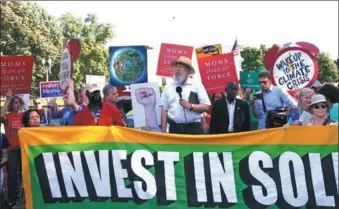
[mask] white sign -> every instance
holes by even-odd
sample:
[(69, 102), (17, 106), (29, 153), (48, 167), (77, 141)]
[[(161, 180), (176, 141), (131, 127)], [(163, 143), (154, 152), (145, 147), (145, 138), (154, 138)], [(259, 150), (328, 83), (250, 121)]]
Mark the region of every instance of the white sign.
[(308, 86), (314, 82), (317, 78), (318, 74), (318, 67), (316, 62), (313, 56), (302, 49), (297, 49), (293, 48), (288, 50), (287, 50), (279, 56), (274, 65), (273, 72), (273, 79), (275, 84), (285, 90), (288, 91), (300, 89)]
[(105, 76), (91, 75), (86, 75), (86, 85), (92, 85), (94, 84), (98, 86), (100, 90), (101, 92), (102, 90), (106, 84)]
[(132, 106), (133, 110), (134, 128), (140, 128), (144, 130), (148, 130), (158, 132), (162, 132), (159, 126), (160, 122), (160, 116), (161, 112), (160, 103), (160, 89), (158, 83), (142, 83), (138, 84), (132, 84), (131, 87)]
[(61, 89), (64, 90), (67, 88), (67, 78), (70, 78), (71, 72), (71, 56), (69, 51), (67, 47), (66, 46), (63, 50), (61, 58), (60, 67), (59, 80)]

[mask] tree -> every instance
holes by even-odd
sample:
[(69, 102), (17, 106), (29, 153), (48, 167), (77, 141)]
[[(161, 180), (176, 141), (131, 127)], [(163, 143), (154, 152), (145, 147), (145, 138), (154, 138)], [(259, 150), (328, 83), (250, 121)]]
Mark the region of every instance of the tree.
[(80, 39), (81, 43), (81, 53), (79, 58), (74, 64), (73, 75), (74, 83), (76, 88), (82, 88), (85, 82), (85, 75), (105, 75), (107, 80), (109, 74), (108, 65), (108, 56), (109, 56), (107, 48), (105, 46), (106, 43), (113, 38), (113, 25), (106, 23), (99, 23), (96, 15), (92, 14), (88, 14), (85, 19), (78, 18), (69, 13), (67, 13), (59, 18), (61, 26), (63, 30), (64, 39), (67, 40), (74, 39), (72, 38)]
[(338, 69), (335, 63), (330, 57), (328, 53), (326, 53), (322, 52), (317, 58), (319, 67), (319, 71), (318, 80), (321, 82), (334, 82), (338, 80)]
[(242, 64), (242, 67), (244, 71), (258, 71), (261, 67), (263, 64), (263, 58), (266, 52), (267, 52), (267, 48), (263, 45), (261, 45), (260, 48), (250, 47), (246, 47), (241, 51), (241, 55), (244, 60)]
[(59, 64), (61, 52), (62, 34), (58, 22), (43, 9), (39, 7), (36, 3), (17, 1), (1, 1), (1, 17), (0, 21), (1, 25), (1, 35), (0, 52), (4, 55), (29, 55), (34, 56), (34, 62), (32, 84), (32, 95), (39, 96), (39, 82), (45, 81), (45, 75), (41, 60), (51, 58), (54, 64), (52, 68), (52, 73), (51, 78), (54, 79), (58, 78), (59, 68)]

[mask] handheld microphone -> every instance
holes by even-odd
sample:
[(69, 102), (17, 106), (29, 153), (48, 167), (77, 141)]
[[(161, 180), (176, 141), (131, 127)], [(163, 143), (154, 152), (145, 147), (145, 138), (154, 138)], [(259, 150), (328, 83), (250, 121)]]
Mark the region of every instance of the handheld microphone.
[[(176, 89), (176, 91), (179, 95), (180, 99), (182, 99), (182, 87), (181, 86), (177, 86)], [(186, 115), (185, 108), (183, 108), (185, 120), (186, 124), (187, 123), (187, 119)]]
[(181, 86), (177, 86), (176, 89), (176, 91), (179, 95), (180, 99), (182, 99), (182, 93), (181, 95), (182, 91), (182, 87)]

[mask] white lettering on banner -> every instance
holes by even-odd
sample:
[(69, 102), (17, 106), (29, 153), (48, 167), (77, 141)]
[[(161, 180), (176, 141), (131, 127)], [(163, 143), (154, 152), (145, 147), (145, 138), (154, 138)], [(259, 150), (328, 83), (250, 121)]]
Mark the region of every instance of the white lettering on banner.
[[(275, 205), (279, 208), (285, 208), (308, 207), (312, 208), (327, 207), (338, 208), (338, 152), (331, 153), (324, 157), (318, 153), (307, 153), (301, 156), (296, 153), (288, 151), (278, 155), (273, 159), (266, 153), (262, 151), (253, 151), (239, 161), (239, 169), (234, 169), (233, 152), (192, 152), (182, 157), (184, 170), (176, 171), (176, 164), (180, 162), (179, 152), (159, 151), (152, 153), (147, 150), (135, 150), (131, 152), (124, 150), (91, 150), (82, 152), (76, 151), (71, 152), (43, 153), (34, 159), (35, 166), (42, 196), (45, 203), (66, 202), (72, 201), (80, 202), (87, 198), (91, 202), (99, 202), (109, 200), (113, 202), (125, 202), (132, 201), (139, 205), (156, 198), (156, 204), (160, 206), (167, 206), (179, 200), (178, 191), (183, 194), (183, 182), (186, 182), (187, 207), (231, 207), (238, 204), (237, 175), (247, 187), (242, 190), (242, 199), (245, 204), (254, 208), (265, 208)], [(180, 179), (180, 188), (177, 188), (176, 175), (183, 175), (184, 180)]]
[[(255, 185), (251, 186), (255, 200), (261, 204), (267, 206), (275, 204), (278, 198), (277, 189), (276, 185), (273, 179), (266, 173), (260, 168), (260, 163), (262, 164), (262, 168), (266, 169), (273, 168), (273, 164), (272, 160), (269, 155), (264, 152), (260, 151), (254, 151), (249, 157), (249, 170), (252, 176), (262, 184), (262, 186), (260, 185)], [(264, 191), (264, 187), (266, 191), (266, 195), (264, 195)]]
[(216, 152), (210, 152), (209, 155), (209, 159), (211, 175), (212, 184), (213, 198), (214, 202), (219, 203), (223, 202), (222, 198), (222, 194), (221, 189), (222, 188), (226, 195), (227, 202), (230, 203), (237, 203), (237, 198), (236, 194), (235, 181), (233, 165), (232, 154), (233, 153), (227, 152), (222, 153), (222, 162), (224, 163), (221, 163), (218, 155)]
[(54, 161), (53, 158), (53, 154), (51, 153), (44, 153), (42, 154), (44, 162), (45, 163), (48, 180), (49, 185), (51, 189), (51, 194), (53, 198), (60, 198), (62, 197), (61, 194), (59, 182), (57, 176), (57, 174)]
[(313, 188), (315, 192), (315, 200), (317, 205), (320, 206), (331, 207), (335, 206), (335, 201), (333, 196), (327, 196), (325, 192), (325, 186), (323, 172), (321, 165), (322, 165), (321, 161), (321, 157), (319, 153), (310, 153), (308, 154), (309, 158), (309, 162), (313, 162), (311, 168), (310, 167), (311, 172), (311, 176), (313, 184)]
[(81, 198), (82, 197), (88, 197), (88, 191), (86, 186), (86, 182), (84, 177), (84, 173), (82, 165), (80, 156), (80, 152), (76, 151), (75, 151), (71, 153), (74, 165), (74, 167), (72, 164), (66, 152), (62, 152), (58, 153), (59, 155), (60, 162), (64, 183), (66, 187), (66, 190), (68, 197), (76, 197), (74, 189), (73, 184), (79, 193)]
[(152, 155), (149, 151), (143, 150), (138, 150), (133, 153), (133, 154), (131, 158), (131, 167), (134, 172), (135, 176), (136, 175), (145, 181), (146, 185), (146, 189), (144, 191), (143, 186), (143, 182), (141, 181), (134, 181), (134, 186), (136, 193), (141, 200), (149, 200), (153, 198), (156, 194), (157, 191), (156, 186), (156, 182), (154, 176), (147, 169), (143, 167), (142, 163), (142, 159), (144, 159), (145, 165), (146, 166), (154, 166), (154, 160)]
[(17, 62), (1, 62), (1, 67), (18, 67), (22, 66), (22, 67), (26, 66), (26, 62), (21, 62), (15, 61)]
[(109, 156), (108, 150), (101, 150), (97, 153), (99, 153), (99, 159), (100, 163), (99, 168), (96, 160), (94, 151), (85, 151), (84, 153), (89, 171), (89, 173), (93, 182), (94, 188), (97, 196), (100, 197), (111, 197), (110, 177), (109, 175), (105, 175), (109, 173), (109, 161), (108, 154)]
[(338, 152), (336, 153), (332, 153), (331, 155), (333, 166), (335, 178), (336, 183), (337, 187), (337, 193), (339, 196), (339, 177), (338, 173), (339, 165)]
[(117, 194), (119, 198), (133, 198), (132, 191), (130, 188), (126, 188), (124, 180), (128, 178), (128, 174), (127, 169), (122, 168), (121, 160), (126, 160), (127, 158), (127, 154), (126, 150), (119, 150), (115, 151), (112, 151), (112, 154), (114, 171), (115, 181), (116, 179)]
[[(279, 170), (281, 182), (283, 182), (281, 186), (283, 195), (287, 203), (294, 207), (302, 207), (307, 203), (308, 199), (308, 195), (306, 183), (306, 178), (304, 166), (303, 162), (299, 155), (293, 152), (284, 152), (279, 158)], [(293, 171), (294, 183), (291, 175), (291, 171)], [(295, 184), (295, 188), (296, 194), (294, 194), (293, 184)]]
[(227, 59), (223, 59), (221, 60), (207, 61), (205, 62), (205, 66), (209, 67), (217, 65), (224, 65), (228, 63), (228, 60)]
[(182, 55), (186, 55), (188, 53), (184, 50), (180, 50), (167, 48), (166, 51), (167, 53), (178, 54)]
[(194, 152), (193, 155), (194, 165), (194, 169), (195, 181), (197, 193), (197, 201), (200, 202), (207, 202), (207, 196), (205, 176), (204, 165), (203, 153), (201, 152)]
[(166, 200), (169, 201), (176, 201), (177, 199), (176, 187), (175, 178), (175, 171), (174, 164), (175, 162), (179, 162), (179, 153), (177, 152), (166, 152), (160, 151), (158, 152), (157, 153), (157, 160), (159, 161), (163, 161), (164, 163), (164, 176), (166, 177), (164, 181), (165, 181)]

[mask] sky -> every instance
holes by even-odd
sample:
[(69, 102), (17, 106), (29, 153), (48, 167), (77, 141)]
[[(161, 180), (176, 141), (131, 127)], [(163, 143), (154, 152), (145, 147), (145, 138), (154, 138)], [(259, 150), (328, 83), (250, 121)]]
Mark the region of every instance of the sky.
[[(221, 43), (223, 47), (223, 52), (230, 52), (236, 36), (239, 45), (256, 46), (263, 44), (270, 46), (275, 43), (282, 44), (289, 42), (305, 41), (315, 44), (323, 52), (328, 52), (333, 59), (338, 58), (338, 1), (327, 2), (323, 1), (315, 2), (306, 1), (298, 2), (293, 1), (279, 2), (248, 2), (240, 1), (236, 2), (222, 1), (202, 1), (197, 2), (189, 1), (144, 2), (140, 1), (94, 1), (36, 1), (40, 6), (46, 9), (52, 15), (56, 17), (68, 12), (80, 17), (85, 17), (87, 13), (93, 13), (97, 15), (100, 22), (108, 22), (113, 24), (115, 37), (107, 46), (138, 45), (149, 45), (155, 48), (148, 51), (148, 66), (150, 75), (155, 75), (160, 47), (160, 43), (168, 43), (186, 45), (197, 47), (204, 45)], [(157, 76), (150, 76), (149, 81), (161, 81)], [(197, 65), (194, 53), (193, 55), (193, 66)]]

